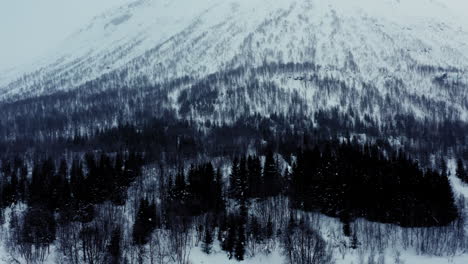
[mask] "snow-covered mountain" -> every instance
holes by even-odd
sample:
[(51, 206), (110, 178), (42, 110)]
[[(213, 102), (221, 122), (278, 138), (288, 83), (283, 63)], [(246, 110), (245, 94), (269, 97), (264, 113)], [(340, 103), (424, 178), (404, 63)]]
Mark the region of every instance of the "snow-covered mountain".
[(0, 72), (0, 263), (176, 263), (236, 263), (245, 257), (245, 263), (326, 263), (467, 263), (468, 175), (464, 167), (468, 160), (468, 19), (450, 3), (467, 0), (129, 0), (129, 4), (105, 12), (74, 33), (50, 54), (29, 65)]
[[(140, 0), (105, 13), (97, 17), (81, 30), (70, 36), (55, 53), (25, 69), (16, 69), (0, 75), (0, 98), (6, 100), (71, 90), (91, 80), (101, 79), (99, 90), (117, 87), (135, 87), (166, 83), (177, 78), (189, 76), (193, 82), (168, 92), (175, 108), (180, 110), (180, 93), (211, 74), (226, 72), (236, 69), (257, 69), (266, 65), (296, 63), (301, 65), (314, 64), (313, 68), (297, 69), (267, 74), (243, 73), (235, 85), (216, 84), (219, 98), (235, 87), (247, 86), (255, 78), (260, 86), (273, 84), (280, 91), (297, 97), (313, 111), (320, 108), (343, 107), (365, 101), (365, 97), (372, 93), (371, 107), (361, 106), (363, 112), (379, 117), (385, 105), (374, 100), (379, 98), (403, 112), (410, 112), (420, 117), (435, 116), (429, 111), (434, 105), (450, 114), (451, 118), (468, 120), (468, 78), (466, 72), (468, 68), (468, 24), (441, 0), (289, 0)], [(284, 101), (282, 106), (269, 107), (267, 102), (259, 106), (255, 99), (245, 96), (254, 112), (286, 111), (293, 99)], [(323, 85), (329, 79), (347, 89), (329, 87), (325, 97)], [(224, 109), (230, 106), (222, 105), (218, 99), (216, 109)], [(356, 95), (360, 99), (345, 98)]]

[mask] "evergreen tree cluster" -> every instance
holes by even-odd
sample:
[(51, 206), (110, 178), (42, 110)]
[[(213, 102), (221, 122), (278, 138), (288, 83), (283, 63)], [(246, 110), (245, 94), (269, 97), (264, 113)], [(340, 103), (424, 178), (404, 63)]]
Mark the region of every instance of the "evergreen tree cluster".
[(57, 219), (61, 225), (76, 221), (87, 223), (94, 219), (94, 205), (108, 200), (117, 205), (121, 205), (126, 202), (127, 188), (141, 174), (142, 158), (139, 154), (131, 152), (126, 154), (119, 153), (112, 158), (103, 152), (98, 160), (93, 153), (87, 153), (84, 158), (84, 162), (78, 158), (73, 160), (70, 169), (66, 160), (61, 160), (57, 168), (54, 159), (50, 158), (32, 163), (32, 170), (29, 176), (27, 163), (19, 158), (2, 161), (2, 206), (6, 207), (18, 202), (25, 202), (28, 206), (20, 227), (21, 231), (21, 243), (31, 244), (42, 246), (52, 243), (55, 239), (55, 232)]
[[(458, 103), (448, 105), (401, 89), (401, 80), (386, 80), (385, 86), (392, 96), (387, 98), (370, 84), (362, 83), (363, 93), (343, 80), (318, 75), (321, 66), (310, 63), (268, 63), (253, 69), (242, 67), (209, 75), (201, 80), (185, 77), (162, 84), (154, 84), (143, 78), (130, 84), (123, 79), (127, 72), (113, 73), (86, 83), (76, 90), (0, 103), (0, 205), (2, 209), (13, 208), (8, 228), (18, 233), (13, 236), (21, 251), (32, 246), (44, 248), (61, 238), (58, 248), (73, 260), (69, 263), (138, 263), (133, 259), (127, 262), (120, 259), (125, 252), (140, 256), (128, 248), (135, 246), (143, 251), (154, 246), (153, 235), (158, 228), (164, 229), (174, 237), (159, 237), (163, 240), (175, 239), (181, 250), (183, 238), (195, 224), (203, 225), (203, 250), (210, 254), (216, 231), (221, 245), (229, 257), (240, 261), (246, 258), (249, 240), (260, 244), (281, 235), (290, 263), (328, 263), (326, 244), (303, 219), (291, 218), (289, 227), (280, 235), (278, 222), (286, 220), (255, 214), (252, 209), (262, 203), (270, 205), (279, 211), (288, 199), (294, 210), (317, 211), (342, 219), (344, 234), (350, 237), (354, 248), (359, 244), (351, 223), (357, 217), (404, 226), (448, 226), (458, 215), (448, 180), (444, 161), (437, 171), (426, 169), (432, 167), (432, 155), (443, 157), (450, 152), (461, 158), (457, 163), (456, 176), (468, 184), (468, 174), (464, 163), (468, 160), (468, 123), (462, 119), (457, 105), (465, 104), (463, 96), (452, 96)], [(343, 98), (336, 107), (317, 104), (312, 110), (310, 103), (298, 91), (284, 89), (270, 79), (273, 74), (283, 80), (298, 82), (328, 97)], [(422, 66), (409, 70), (433, 80), (433, 88), (443, 93), (462, 94), (468, 87), (460, 81), (449, 83), (442, 73), (455, 70)], [(135, 180), (154, 176), (142, 174), (142, 164), (156, 164), (177, 172), (168, 180), (162, 176), (159, 197), (154, 192), (139, 193), (147, 182)], [(127, 201), (136, 201), (133, 228), (129, 231), (124, 229), (131, 220), (113, 224), (115, 211), (127, 211)], [(234, 156), (228, 180), (224, 180), (221, 170), (213, 167), (214, 161), (223, 161)], [(406, 112), (401, 102), (411, 102), (413, 106), (426, 114), (426, 118), (420, 119), (412, 112)], [(341, 143), (336, 139), (365, 134), (357, 141)], [(402, 151), (393, 152), (391, 138), (401, 142)], [(181, 89), (174, 108), (170, 92)], [(19, 213), (16, 204), (27, 204), (24, 212)], [(56, 89), (58, 83), (50, 82), (44, 88)], [(420, 164), (414, 163), (404, 152), (418, 159)], [(201, 161), (189, 168), (180, 164)], [(106, 251), (106, 260), (100, 259), (100, 251)], [(126, 193), (138, 182), (135, 193)], [(77, 250), (71, 255), (71, 241)], [(203, 217), (215, 219), (194, 222)], [(68, 157), (78, 155), (73, 161)]]
[(291, 198), (295, 207), (305, 210), (316, 210), (332, 216), (337, 216), (346, 222), (354, 218), (363, 217), (373, 221), (393, 223), (403, 226), (436, 226), (445, 225), (453, 221), (458, 216), (457, 209), (454, 204), (454, 197), (446, 174), (431, 170), (422, 170), (419, 165), (401, 153), (391, 153), (388, 157), (375, 146), (369, 145), (362, 146), (348, 142), (342, 143), (328, 143), (322, 148), (317, 147), (311, 150), (305, 150), (298, 153), (297, 160), (293, 168), (290, 193)]
[[(281, 116), (276, 121), (263, 123), (261, 118), (249, 121), (265, 129), (252, 132), (251, 127), (239, 124), (240, 130), (229, 132), (229, 126), (213, 126), (207, 144), (196, 138), (199, 132), (187, 125), (173, 125), (180, 133), (161, 144), (163, 152), (156, 155), (157, 147), (148, 155), (141, 142), (135, 145), (138, 151), (112, 152), (87, 152), (71, 160), (14, 158), (1, 160), (1, 204), (3, 208), (22, 202), (28, 205), (24, 215), (10, 219), (10, 227), (18, 232), (16, 244), (46, 248), (63, 234), (63, 230), (72, 230), (75, 224), (80, 225), (79, 235), (86, 261), (99, 258), (94, 252), (106, 251), (106, 260), (117, 264), (126, 245), (135, 246), (142, 250), (155, 245), (154, 236), (164, 233), (179, 239), (197, 227), (203, 250), (210, 254), (216, 233), (222, 248), (230, 258), (241, 261), (247, 257), (252, 241), (265, 246), (271, 240), (281, 236), (286, 247), (292, 252), (291, 259), (298, 258), (302, 249), (294, 245), (295, 238), (316, 245), (318, 250), (304, 250), (309, 257), (320, 252), (326, 260), (329, 250), (317, 234), (306, 225), (291, 217), (291, 237), (279, 232), (285, 232), (272, 215), (258, 216), (252, 211), (260, 204), (269, 204), (269, 210), (287, 209), (276, 206), (290, 204), (295, 211), (316, 211), (341, 219), (344, 234), (350, 237), (354, 248), (359, 246), (351, 222), (356, 218), (365, 218), (372, 221), (392, 223), (407, 227), (448, 226), (459, 216), (447, 175), (447, 166), (443, 160), (437, 170), (424, 169), (403, 151), (394, 151), (386, 142), (378, 141), (374, 144), (360, 144), (357, 139), (325, 140), (330, 134), (301, 134), (282, 126)], [(94, 210), (109, 206), (109, 213), (127, 204), (129, 186), (139, 191), (154, 174), (143, 175), (141, 166), (159, 160), (161, 168), (166, 167), (175, 175), (160, 173), (159, 197), (154, 193), (157, 187), (151, 188), (151, 192), (131, 194), (136, 208), (130, 233), (120, 229), (125, 223), (114, 224)], [(125, 142), (151, 141), (149, 132), (139, 131), (137, 127), (115, 128), (115, 140)], [(232, 137), (229, 144), (240, 146), (220, 153), (216, 151), (218, 147), (214, 142), (224, 142), (225, 133)], [(213, 164), (219, 164), (220, 158), (220, 154), (224, 163), (232, 157), (230, 174), (224, 180), (221, 168), (215, 169)], [(197, 152), (202, 163), (187, 167), (182, 164)], [(457, 175), (460, 179), (467, 179), (463, 160), (458, 160)], [(243, 156), (252, 144), (256, 150), (256, 155)], [(247, 144), (245, 134), (255, 135), (251, 145)], [(87, 138), (78, 143), (91, 144), (97, 138)], [(205, 217), (207, 220), (196, 226), (196, 221)], [(267, 138), (266, 144), (259, 138)], [(176, 147), (168, 147), (175, 142)], [(124, 240), (131, 243), (121, 244)]]
[(187, 177), (183, 171), (179, 171), (176, 176), (174, 185), (169, 186), (169, 198), (168, 211), (177, 215), (199, 215), (203, 213), (210, 212), (218, 213), (223, 211), (225, 206), (225, 202), (223, 194), (223, 185), (222, 176), (220, 171), (215, 171), (211, 162), (197, 166), (193, 165), (189, 169)]
[(150, 203), (147, 199), (141, 199), (139, 204), (137, 213), (133, 229), (133, 234), (132, 232), (134, 242), (139, 245), (143, 245), (147, 243), (150, 235), (155, 228), (159, 227), (160, 223), (159, 219), (157, 215), (156, 205), (154, 202)]
[(1, 163), (1, 172), (2, 176), (0, 180), (0, 193), (1, 191), (0, 200), (1, 198), (0, 205), (3, 209), (4, 208), (18, 201), (25, 201), (28, 190), (28, 166), (24, 160), (19, 157), (14, 157), (12, 160), (8, 159), (3, 159)]
[(229, 259), (235, 258), (238, 262), (244, 260), (246, 249), (245, 250), (247, 237), (246, 230), (247, 224), (246, 220), (246, 215), (238, 212), (229, 214), (229, 215), (225, 217), (224, 222), (220, 231), (220, 237), (221, 247), (227, 254)]
[(242, 201), (242, 199), (275, 197), (284, 191), (284, 180), (280, 171), (278, 161), (275, 159), (272, 151), (268, 151), (265, 158), (265, 162), (262, 164), (260, 157), (251, 155), (247, 157), (235, 158), (232, 163), (231, 172), (229, 179), (230, 187), (230, 196), (238, 201)]

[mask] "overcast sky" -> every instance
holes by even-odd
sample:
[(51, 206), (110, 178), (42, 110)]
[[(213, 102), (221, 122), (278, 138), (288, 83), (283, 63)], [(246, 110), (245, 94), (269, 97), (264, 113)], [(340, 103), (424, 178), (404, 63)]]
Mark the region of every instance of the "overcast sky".
[(33, 61), (37, 57), (51, 50), (69, 35), (76, 30), (80, 28), (85, 24), (93, 17), (108, 9), (126, 2), (130, 2), (135, 0), (0, 0), (0, 70)]

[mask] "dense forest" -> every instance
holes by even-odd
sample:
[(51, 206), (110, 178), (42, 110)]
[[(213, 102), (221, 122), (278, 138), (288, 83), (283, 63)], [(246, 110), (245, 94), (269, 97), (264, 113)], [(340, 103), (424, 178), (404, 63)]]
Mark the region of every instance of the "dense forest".
[[(454, 173), (461, 182), (468, 183), (467, 163), (468, 159), (468, 125), (453, 106), (410, 94), (400, 88), (402, 80), (388, 80), (386, 87), (395, 96), (403, 99), (397, 103), (367, 83), (358, 84), (366, 93), (338, 78), (316, 74), (322, 67), (310, 63), (270, 64), (248, 70), (243, 67), (210, 75), (200, 80), (187, 77), (157, 84), (141, 80), (129, 86), (112, 74), (86, 83), (75, 90), (0, 102), (0, 174), (1, 236), (10, 263), (43, 263), (51, 260), (58, 263), (169, 263), (188, 264), (191, 251), (199, 248), (206, 255), (223, 253), (227, 259), (240, 261), (277, 252), (290, 264), (332, 264), (336, 256), (352, 252), (362, 257), (369, 255), (368, 263), (383, 257), (387, 248), (412, 249), (418, 254), (452, 256), (465, 251), (468, 239), (465, 235), (465, 201), (453, 192), (451, 182)], [(467, 87), (464, 83), (446, 78), (443, 73), (457, 70), (424, 66), (410, 70), (427, 79), (442, 93), (459, 94)], [(287, 91), (271, 79), (278, 75), (285, 84), (300, 83), (304, 90), (320, 93), (311, 97), (296, 90)], [(409, 103), (428, 114), (421, 117), (406, 108)], [(324, 101), (337, 99), (338, 104), (330, 107)], [(467, 105), (466, 98), (457, 97), (458, 103)], [(394, 263), (402, 263), (396, 255)]]
[[(129, 84), (123, 77), (129, 74), (110, 73), (81, 85), (77, 89), (5, 101), (0, 104), (0, 110), (3, 114), (0, 120), (0, 146), (6, 147), (7, 143), (23, 152), (34, 143), (46, 143), (78, 136), (92, 137), (97, 131), (128, 125), (134, 126), (138, 130), (152, 122), (153, 118), (165, 120), (185, 120), (194, 128), (226, 125), (259, 127), (264, 118), (273, 120), (282, 129), (294, 130), (300, 133), (305, 132), (303, 128), (313, 128), (333, 136), (346, 136), (350, 134), (364, 134), (375, 139), (392, 139), (399, 142), (405, 150), (423, 162), (429, 163), (429, 153), (444, 156), (452, 153), (468, 160), (467, 132), (468, 126), (459, 109), (435, 98), (414, 95), (403, 89), (403, 80), (389, 79), (385, 81), (386, 95), (369, 83), (351, 85), (338, 76), (334, 77), (319, 75), (324, 66), (308, 63), (271, 63), (252, 69), (241, 67), (209, 75), (201, 79), (186, 77), (159, 83), (152, 83), (142, 78)], [(423, 65), (416, 65), (410, 69), (415, 78), (430, 82), (427, 88), (435, 95), (448, 96), (466, 108), (468, 104), (465, 94), (468, 86), (460, 79), (449, 79), (446, 74), (457, 74), (461, 70)], [(278, 78), (280, 83), (271, 81), (273, 77)], [(290, 86), (301, 87), (297, 89), (285, 89)], [(329, 106), (330, 101), (338, 103)]]
[[(17, 19), (22, 23), (0, 23), (3, 44), (12, 44), (5, 61), (0, 61), (0, 264), (332, 264), (373, 264), (468, 263), (468, 27), (460, 11), (463, 1), (337, 0), (158, 0), (80, 1), (79, 9), (53, 4), (49, 8), (43, 0), (38, 5), (43, 12), (29, 12), (30, 5), (5, 0), (6, 21)], [(52, 44), (70, 29), (86, 22), (57, 46)], [(22, 31), (27, 23), (34, 23), (32, 35)], [(33, 55), (47, 48), (51, 53)], [(3, 33), (15, 33), (12, 39)]]
[[(346, 248), (353, 250), (367, 245), (360, 224), (362, 219), (405, 227), (435, 228), (431, 235), (416, 235), (411, 243), (425, 243), (435, 235), (457, 238), (458, 244), (452, 246), (455, 251), (464, 245), (463, 231), (462, 203), (454, 195), (448, 180), (448, 170), (444, 160), (437, 162), (437, 168), (423, 167), (405, 152), (382, 140), (364, 142), (357, 136), (340, 137), (311, 127), (300, 127), (302, 133), (287, 126), (283, 117), (262, 118), (257, 116), (229, 125), (204, 124), (198, 127), (188, 121), (180, 121), (174, 118), (155, 119), (141, 126), (127, 124), (82, 135), (78, 133), (68, 138), (58, 138), (49, 142), (31, 141), (23, 157), (16, 142), (4, 143), (1, 164), (1, 193), (2, 219), (8, 220), (8, 244), (12, 255), (29, 263), (38, 263), (46, 259), (53, 245), (65, 263), (147, 263), (187, 263), (191, 245), (200, 243), (205, 254), (210, 254), (215, 244), (219, 244), (227, 257), (241, 261), (254, 255), (263, 247), (279, 245), (290, 263), (332, 263), (332, 249), (308, 219), (317, 213), (335, 217), (341, 224), (342, 236), (350, 238)], [(467, 180), (464, 163), (460, 157), (456, 174), (462, 180)], [(423, 250), (438, 252), (446, 249), (445, 244)], [(308, 242), (302, 248), (295, 243), (299, 240)]]

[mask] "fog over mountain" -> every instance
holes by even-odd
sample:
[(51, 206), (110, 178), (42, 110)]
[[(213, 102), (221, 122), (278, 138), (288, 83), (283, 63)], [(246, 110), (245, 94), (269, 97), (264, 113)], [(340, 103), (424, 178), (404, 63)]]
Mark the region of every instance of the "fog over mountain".
[(0, 34), (2, 38), (0, 53), (0, 69), (5, 70), (21, 66), (34, 62), (40, 57), (52, 52), (63, 40), (73, 32), (84, 26), (93, 17), (107, 10), (134, 0), (102, 0), (96, 1), (86, 0), (82, 1), (66, 0), (19, 0), (15, 1), (0, 1)]

